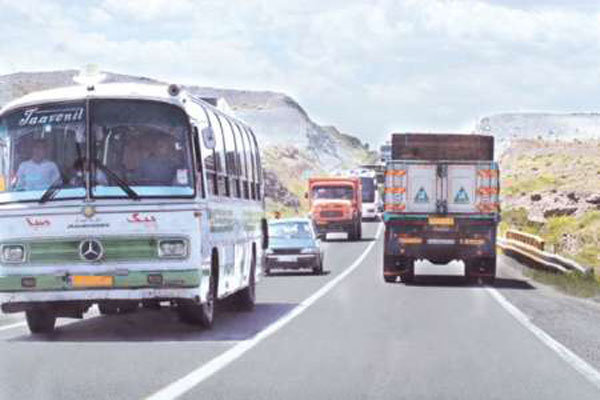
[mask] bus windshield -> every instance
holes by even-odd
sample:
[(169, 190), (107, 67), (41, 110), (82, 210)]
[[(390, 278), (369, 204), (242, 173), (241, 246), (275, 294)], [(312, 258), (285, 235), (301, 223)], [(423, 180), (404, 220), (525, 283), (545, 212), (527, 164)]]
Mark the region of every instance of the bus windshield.
[[(133, 100), (92, 100), (88, 105), (85, 101), (33, 106), (7, 113), (0, 121), (0, 155), (2, 162), (0, 193), (0, 202), (31, 201), (46, 201), (52, 199), (84, 199), (89, 191), (91, 197), (131, 197), (132, 192), (137, 197), (164, 197), (193, 196), (194, 189), (188, 124), (186, 114), (177, 107), (163, 103)], [(91, 129), (86, 129), (88, 119)]]
[(189, 129), (186, 114), (177, 107), (162, 103), (130, 100), (94, 100), (91, 109), (91, 127), (94, 144), (93, 167), (94, 185), (91, 193), (97, 197), (127, 196), (122, 187), (124, 183), (139, 196), (188, 196), (194, 194), (193, 173), (189, 140)]
[(366, 203), (373, 203), (375, 200), (375, 190), (376, 190), (374, 178), (370, 177), (361, 177), (362, 193), (362, 201)]
[(62, 185), (63, 189), (58, 196), (64, 198), (84, 198), (86, 193), (82, 180), (71, 179), (81, 173), (81, 168), (76, 161), (86, 156), (86, 136), (85, 131), (86, 111), (85, 102), (75, 102), (29, 107), (6, 114), (0, 121), (0, 139), (2, 143), (3, 189), (0, 193), (0, 202), (39, 200), (52, 185)]

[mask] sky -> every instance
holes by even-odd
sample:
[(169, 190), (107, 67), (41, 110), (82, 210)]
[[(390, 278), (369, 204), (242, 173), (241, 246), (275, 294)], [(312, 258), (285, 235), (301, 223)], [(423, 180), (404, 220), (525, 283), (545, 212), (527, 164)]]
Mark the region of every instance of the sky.
[(333, 125), (378, 146), (393, 131), (430, 132), (471, 131), (480, 117), (499, 112), (574, 112), (599, 111), (600, 67), (600, 2), (596, 0), (463, 0), (388, 0), (374, 1), (328, 0), (279, 1), (269, 0), (212, 1), (196, 0), (98, 0), (94, 1), (0, 0), (0, 74), (19, 72), (80, 68), (93, 62), (102, 70), (152, 77), (166, 81), (227, 88), (281, 91), (295, 98), (318, 124)]

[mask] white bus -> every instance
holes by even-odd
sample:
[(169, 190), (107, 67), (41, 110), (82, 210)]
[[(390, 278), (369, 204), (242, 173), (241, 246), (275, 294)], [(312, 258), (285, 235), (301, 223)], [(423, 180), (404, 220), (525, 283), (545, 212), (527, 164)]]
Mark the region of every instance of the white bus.
[(364, 169), (350, 171), (350, 175), (359, 177), (361, 181), (362, 203), (362, 220), (376, 220), (378, 217), (381, 200), (377, 185), (376, 172), (372, 170)]
[(7, 105), (0, 112), (0, 138), (3, 170), (0, 194), (0, 300), (2, 312), (25, 312), (31, 333), (52, 332), (57, 317), (80, 318), (95, 303), (103, 314), (131, 311), (141, 304), (154, 306), (167, 301), (176, 307), (181, 320), (209, 327), (213, 324), (216, 300), (233, 295), (240, 309), (253, 310), (257, 277), (262, 267), (262, 254), (268, 243), (264, 206), (261, 160), (256, 138), (249, 126), (175, 86), (146, 85), (121, 83), (65, 88), (30, 94)]

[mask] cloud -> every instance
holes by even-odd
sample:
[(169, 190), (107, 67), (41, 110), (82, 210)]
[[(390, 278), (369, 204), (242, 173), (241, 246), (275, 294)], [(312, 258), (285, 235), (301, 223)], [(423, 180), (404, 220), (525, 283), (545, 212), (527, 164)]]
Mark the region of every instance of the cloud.
[(302, 3), (253, 0), (221, 2), (181, 0), (149, 0), (139, 1), (105, 0), (90, 3), (23, 0), (18, 2), (0, 0), (3, 12), (0, 16), (0, 72), (75, 68), (93, 61), (105, 69), (203, 85), (285, 91), (297, 98), (319, 122), (332, 124), (377, 143), (384, 139), (389, 130), (452, 130), (466, 127), (478, 117), (490, 112), (516, 110), (542, 110), (577, 111), (595, 109), (599, 79), (600, 16), (598, 6), (587, 0), (572, 1), (567, 8), (557, 1), (421, 1), (415, 0), (341, 1), (308, 0)]

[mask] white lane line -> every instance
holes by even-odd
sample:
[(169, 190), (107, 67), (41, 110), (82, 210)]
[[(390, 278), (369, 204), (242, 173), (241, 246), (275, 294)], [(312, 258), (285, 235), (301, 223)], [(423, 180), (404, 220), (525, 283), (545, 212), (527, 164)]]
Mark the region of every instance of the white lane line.
[(553, 338), (543, 330), (530, 321), (530, 319), (521, 311), (511, 303), (496, 289), (492, 287), (486, 287), (486, 289), (497, 302), (522, 325), (532, 333), (544, 344), (556, 353), (572, 367), (598, 388), (600, 389), (600, 372), (593, 367), (562, 344)]
[(26, 326), (26, 322), (19, 322), (17, 323), (10, 324), (8, 325), (0, 326), (0, 331), (3, 331), (18, 328)]
[(359, 266), (366, 257), (377, 242), (380, 236), (384, 224), (380, 224), (377, 231), (375, 239), (369, 245), (359, 258), (342, 272), (306, 299), (293, 308), (290, 312), (261, 331), (250, 339), (238, 343), (238, 344), (194, 370), (187, 375), (161, 389), (147, 398), (147, 400), (154, 400), (173, 399), (182, 395), (234, 361), (239, 358), (245, 353), (282, 328), (301, 314), (318, 300), (330, 291)]

